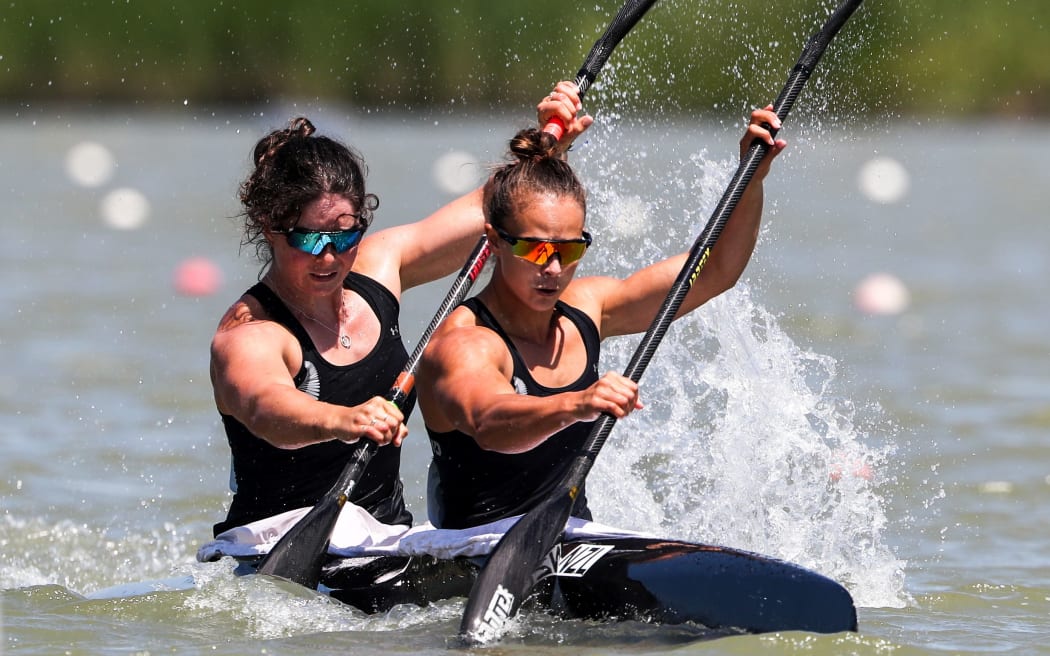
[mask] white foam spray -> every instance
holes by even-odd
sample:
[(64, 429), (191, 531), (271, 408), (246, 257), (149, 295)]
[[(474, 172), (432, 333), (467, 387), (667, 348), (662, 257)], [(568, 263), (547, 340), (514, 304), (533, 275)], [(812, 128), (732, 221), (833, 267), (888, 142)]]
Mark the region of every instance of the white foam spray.
[[(904, 606), (906, 601), (903, 583), (903, 565), (885, 542), (885, 501), (879, 492), (891, 447), (874, 447), (859, 418), (854, 400), (840, 397), (834, 358), (800, 348), (778, 324), (775, 316), (752, 298), (751, 288), (744, 282), (671, 326), (641, 380), (645, 410), (617, 423), (588, 480), (589, 498), (598, 521), (680, 539), (717, 544), (758, 552), (809, 567), (848, 586), (859, 606)], [(600, 252), (579, 275), (602, 274), (621, 276), (689, 247), (707, 221), (737, 164), (735, 158), (712, 160), (704, 150), (670, 155), (653, 154), (652, 136), (628, 158), (624, 135), (608, 136), (617, 142), (586, 149), (590, 159), (578, 163), (589, 190), (588, 226), (597, 235)], [(641, 335), (605, 341), (600, 369), (623, 371)], [(776, 210), (767, 201), (766, 232)], [(870, 410), (867, 400), (858, 401), (865, 413)], [(673, 173), (660, 176), (645, 168)]]

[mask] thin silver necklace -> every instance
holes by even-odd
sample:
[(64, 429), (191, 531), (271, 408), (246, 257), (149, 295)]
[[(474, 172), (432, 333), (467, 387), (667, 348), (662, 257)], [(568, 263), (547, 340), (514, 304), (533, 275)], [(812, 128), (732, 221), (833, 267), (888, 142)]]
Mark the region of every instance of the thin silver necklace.
[[(281, 298), (285, 303), (308, 319), (337, 336), (339, 345), (345, 349), (350, 349), (352, 345), (352, 339), (350, 335), (341, 332), (342, 324), (341, 320), (339, 323), (340, 330), (335, 330), (325, 323), (316, 318), (286, 298)], [(348, 319), (352, 318), (348, 316)]]

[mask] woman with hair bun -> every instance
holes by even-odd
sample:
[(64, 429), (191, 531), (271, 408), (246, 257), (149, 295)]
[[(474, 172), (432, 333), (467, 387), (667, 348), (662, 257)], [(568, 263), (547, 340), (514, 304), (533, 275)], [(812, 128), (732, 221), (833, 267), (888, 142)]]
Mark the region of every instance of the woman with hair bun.
[[(428, 506), (431, 521), (440, 528), (464, 529), (527, 513), (565, 477), (565, 470), (582, 447), (595, 420), (604, 412), (619, 419), (642, 407), (637, 384), (614, 371), (598, 376), (599, 342), (609, 337), (646, 331), (689, 255), (684, 253), (646, 267), (622, 280), (609, 277), (574, 278), (576, 267), (593, 242), (585, 228), (586, 200), (583, 187), (550, 136), (532, 128), (518, 133), (510, 143), (511, 160), (497, 170), (484, 187), (485, 230), (493, 248), (494, 270), (486, 288), (455, 310), (429, 342), (418, 377), (419, 402), (433, 450)], [(754, 111), (740, 145), (742, 155), (755, 138), (771, 146), (728, 222), (698, 281), (692, 285), (677, 316), (690, 312), (735, 284), (752, 255), (758, 233), (763, 201), (763, 181), (786, 142), (774, 139), (763, 123), (779, 128), (777, 115), (768, 107)], [(571, 515), (584, 520), (592, 519), (581, 489)]]
[[(409, 358), (398, 328), (400, 297), (405, 290), (450, 275), (461, 267), (484, 230), (480, 188), (452, 202), (422, 220), (380, 230), (370, 228), (380, 199), (365, 190), (365, 164), (351, 147), (318, 133), (307, 118), (298, 118), (261, 139), (252, 152), (253, 169), (240, 188), (244, 220), (244, 245), (253, 246), (263, 266), (259, 282), (242, 295), (222, 317), (211, 343), (211, 377), (215, 399), (232, 452), (231, 487), (234, 493), (226, 519), (213, 527), (216, 534), (319, 502), (363, 443), (362, 438), (382, 444), (349, 499), (377, 522), (406, 530), (413, 520), (404, 503), (400, 473), (400, 446), (408, 431), (404, 423), (415, 402), (412, 398), (400, 410), (383, 399)], [(553, 150), (562, 153), (592, 120), (577, 114), (581, 106), (575, 84), (563, 81), (536, 108), (541, 125), (557, 117), (569, 128)]]

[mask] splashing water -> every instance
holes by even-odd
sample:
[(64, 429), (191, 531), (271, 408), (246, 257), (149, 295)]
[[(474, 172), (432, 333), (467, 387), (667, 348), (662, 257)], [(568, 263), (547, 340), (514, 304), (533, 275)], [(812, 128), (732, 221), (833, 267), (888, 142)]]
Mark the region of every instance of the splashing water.
[(189, 642), (214, 640), (214, 636), (243, 641), (274, 639), (306, 634), (345, 631), (386, 632), (450, 621), (461, 614), (461, 600), (440, 601), (427, 608), (405, 607), (381, 614), (367, 615), (325, 595), (267, 577), (244, 577), (234, 574), (235, 562), (229, 559), (214, 563), (193, 563), (186, 552), (194, 546), (177, 534), (157, 532), (115, 540), (104, 535), (105, 531), (64, 520), (54, 524), (41, 519), (19, 520), (8, 516), (0, 519), (0, 542), (13, 556), (0, 565), (0, 576), (12, 607), (31, 615), (43, 608), (106, 624), (114, 632), (127, 625), (143, 632), (155, 631), (157, 625), (177, 627), (178, 639)]
[[(674, 324), (667, 333), (641, 380), (644, 409), (616, 425), (588, 480), (592, 507), (599, 521), (669, 537), (725, 545), (774, 556), (814, 569), (847, 585), (859, 606), (902, 607), (905, 603), (903, 564), (885, 543), (886, 516), (878, 485), (892, 482), (886, 473), (892, 446), (870, 447), (852, 400), (836, 397), (836, 362), (831, 357), (803, 350), (780, 328), (774, 316), (753, 300), (750, 287), (744, 282)], [(603, 257), (580, 275), (625, 275), (649, 263), (685, 250), (696, 238), (724, 190), (737, 162), (733, 159), (713, 160), (705, 152), (662, 154), (651, 140), (631, 151), (628, 135), (607, 133), (591, 139), (614, 142), (596, 144), (577, 165), (589, 189), (589, 226), (598, 238)], [(622, 371), (639, 343), (640, 335), (606, 341), (601, 369)], [(675, 173), (656, 181), (643, 169), (657, 161)], [(767, 204), (764, 230), (768, 232), (771, 212)]]
[[(904, 586), (904, 564), (886, 544), (886, 502), (879, 488), (894, 483), (889, 459), (894, 450), (885, 436), (895, 431), (871, 404), (840, 397), (835, 359), (799, 348), (777, 323), (776, 317), (753, 299), (751, 286), (744, 282), (672, 325), (640, 381), (646, 409), (617, 424), (588, 479), (592, 507), (599, 521), (676, 538), (719, 544), (759, 552), (810, 567), (847, 585), (859, 606), (903, 607), (908, 601)], [(731, 81), (712, 105), (722, 122), (732, 113), (734, 124), (699, 126), (683, 140), (683, 125), (663, 129), (658, 118), (676, 110), (663, 102), (660, 80), (651, 80), (655, 93), (644, 94), (619, 80), (641, 69), (662, 70), (646, 60), (646, 39), (658, 38), (641, 29), (625, 43), (624, 54), (607, 64), (585, 103), (598, 122), (573, 160), (588, 190), (588, 223), (603, 257), (587, 261), (578, 275), (624, 275), (690, 247), (722, 195), (737, 164), (735, 114), (772, 100), (808, 34), (819, 25), (822, 15), (799, 14), (791, 39), (759, 44), (752, 21), (719, 20), (717, 26), (702, 10), (674, 2), (675, 21), (694, 15), (704, 34), (737, 44), (728, 52), (710, 38), (687, 44), (663, 43), (649, 51), (663, 52), (685, 47), (696, 66), (715, 67)], [(837, 65), (833, 57), (811, 80), (811, 91), (791, 118), (791, 134), (796, 141), (821, 128), (819, 118), (850, 94), (823, 77)], [(606, 341), (601, 368), (622, 371), (639, 343), (640, 335)], [(767, 237), (776, 214), (775, 203), (767, 198), (762, 237)]]

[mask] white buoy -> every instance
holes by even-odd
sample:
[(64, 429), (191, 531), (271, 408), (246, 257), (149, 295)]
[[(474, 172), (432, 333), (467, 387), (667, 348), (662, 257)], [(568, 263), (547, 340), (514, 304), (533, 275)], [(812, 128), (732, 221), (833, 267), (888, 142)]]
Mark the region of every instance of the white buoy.
[(1010, 495), (1014, 490), (1014, 486), (1012, 482), (1006, 481), (987, 481), (980, 484), (980, 491), (985, 494)]
[(442, 190), (448, 193), (458, 195), (466, 193), (480, 184), (482, 171), (477, 159), (468, 153), (461, 151), (452, 151), (438, 158), (433, 164), (432, 173), (437, 186)]
[(128, 230), (136, 229), (142, 226), (147, 219), (150, 211), (150, 205), (148, 199), (138, 190), (131, 188), (118, 188), (106, 194), (101, 203), (101, 212), (103, 219), (107, 225), (115, 229)]
[(98, 187), (109, 181), (116, 166), (115, 158), (105, 146), (94, 142), (86, 141), (74, 145), (67, 153), (65, 160), (65, 169), (68, 176), (74, 183), (83, 187), (92, 188)]
[(864, 278), (854, 289), (853, 298), (855, 307), (865, 313), (875, 315), (896, 315), (904, 311), (910, 304), (910, 292), (900, 279), (890, 273), (875, 273)]
[(910, 186), (910, 177), (908, 171), (897, 161), (888, 157), (876, 157), (865, 164), (861, 169), (858, 175), (858, 184), (861, 191), (866, 197), (875, 202), (883, 204), (888, 204), (900, 201), (906, 194)]

